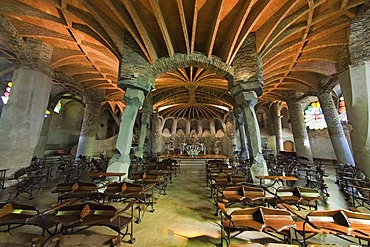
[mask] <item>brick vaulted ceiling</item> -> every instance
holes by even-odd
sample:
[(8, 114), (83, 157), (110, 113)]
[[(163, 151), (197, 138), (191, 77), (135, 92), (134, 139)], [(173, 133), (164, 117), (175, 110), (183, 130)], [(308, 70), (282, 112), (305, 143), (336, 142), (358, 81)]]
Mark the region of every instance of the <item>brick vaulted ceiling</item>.
[[(117, 102), (122, 102), (124, 91), (117, 86), (117, 80), (119, 64), (123, 51), (123, 36), (128, 32), (135, 40), (150, 64), (160, 58), (173, 56), (177, 53), (188, 54), (199, 52), (207, 56), (216, 56), (227, 64), (231, 64), (247, 36), (251, 33), (255, 32), (257, 50), (263, 60), (264, 88), (260, 101), (271, 101), (281, 99), (290, 91), (297, 91), (307, 95), (318, 90), (320, 81), (337, 73), (338, 54), (348, 45), (348, 28), (351, 21), (363, 10), (364, 0), (32, 0), (0, 0), (0, 18), (2, 25), (11, 24), (17, 31), (17, 37), (21, 39), (29, 37), (44, 41), (54, 47), (51, 67), (57, 73), (72, 79), (87, 90), (99, 88), (106, 91), (106, 99), (113, 108)], [(180, 69), (163, 74), (156, 79), (156, 90), (152, 92), (155, 106), (166, 108), (165, 116), (196, 118), (222, 116), (226, 108), (232, 108), (232, 99), (228, 91), (227, 81), (213, 73), (202, 68), (191, 67)], [(17, 51), (13, 50), (8, 38), (1, 30), (4, 26), (0, 28), (0, 78), (14, 70), (17, 59)], [(61, 82), (57, 77), (56, 83)]]

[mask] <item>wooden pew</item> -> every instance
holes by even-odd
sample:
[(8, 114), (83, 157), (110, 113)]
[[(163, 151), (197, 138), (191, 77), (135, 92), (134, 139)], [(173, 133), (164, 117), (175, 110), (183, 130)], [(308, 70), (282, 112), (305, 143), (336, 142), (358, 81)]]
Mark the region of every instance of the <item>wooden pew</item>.
[(224, 204), (222, 203), (218, 203), (221, 211), (221, 231), (226, 231), (226, 234), (221, 234), (221, 246), (223, 246), (224, 239), (228, 247), (231, 243), (231, 239), (239, 235), (245, 231), (259, 231), (280, 239), (285, 243), (289, 242), (290, 238), (289, 231), (284, 231), (296, 226), (296, 225), (290, 214), (287, 210), (264, 208), (266, 207), (258, 207), (234, 210), (232, 213), (228, 213)]

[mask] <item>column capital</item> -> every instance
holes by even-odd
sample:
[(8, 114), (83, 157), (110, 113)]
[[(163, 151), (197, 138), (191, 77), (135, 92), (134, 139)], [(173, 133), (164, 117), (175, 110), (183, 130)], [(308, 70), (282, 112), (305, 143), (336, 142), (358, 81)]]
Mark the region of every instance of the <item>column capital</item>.
[(140, 90), (144, 93), (145, 96), (149, 94), (149, 93), (152, 89), (153, 88), (152, 85), (145, 81), (144, 81), (132, 79), (130, 80), (121, 80), (118, 82), (118, 86), (124, 90), (127, 91), (128, 88)]
[(136, 88), (127, 88), (124, 97), (124, 99), (127, 105), (132, 105), (138, 107), (138, 108), (142, 106), (145, 99), (144, 91)]
[(241, 92), (235, 96), (235, 100), (237, 104), (243, 107), (249, 107), (253, 106), (253, 107), (257, 104), (258, 98), (257, 94), (253, 91), (244, 91), (242, 92)]
[(257, 95), (258, 96), (262, 95), (262, 91), (263, 91), (262, 87), (263, 83), (261, 81), (257, 80), (256, 81), (240, 82), (236, 82), (232, 85), (230, 87), (230, 91), (233, 96), (235, 96), (240, 93), (246, 91), (254, 91)]

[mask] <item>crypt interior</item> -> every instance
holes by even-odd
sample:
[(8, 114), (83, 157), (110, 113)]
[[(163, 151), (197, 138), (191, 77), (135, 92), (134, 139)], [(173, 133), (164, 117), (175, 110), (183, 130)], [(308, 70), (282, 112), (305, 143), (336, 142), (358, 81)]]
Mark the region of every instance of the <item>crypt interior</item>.
[[(370, 222), (370, 121), (370, 4), (367, 0), (55, 0), (0, 0), (0, 226), (0, 246), (288, 246), (349, 246), (370, 246), (370, 232), (366, 227)], [(334, 223), (329, 226), (324, 224), (330, 216)], [(241, 222), (238, 212), (250, 220)], [(230, 231), (241, 231), (236, 237)]]

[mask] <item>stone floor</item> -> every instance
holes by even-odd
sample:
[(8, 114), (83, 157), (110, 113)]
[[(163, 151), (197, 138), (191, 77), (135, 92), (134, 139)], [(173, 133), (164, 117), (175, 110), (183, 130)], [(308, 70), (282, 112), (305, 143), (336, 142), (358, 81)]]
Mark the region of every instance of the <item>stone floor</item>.
[[(141, 223), (134, 225), (134, 235), (137, 241), (132, 245), (126, 242), (126, 237), (120, 246), (152, 247), (215, 246), (220, 242), (219, 216), (214, 216), (215, 206), (209, 197), (210, 193), (205, 180), (205, 167), (203, 163), (193, 164), (189, 163), (181, 165), (181, 172), (173, 179), (173, 183), (167, 186), (167, 195), (156, 194), (158, 198), (154, 213), (147, 212)], [(60, 246), (108, 246), (108, 240), (116, 234), (112, 230), (99, 227), (81, 233), (61, 238)], [(32, 239), (41, 233), (37, 227), (27, 226), (16, 229), (10, 233), (0, 233), (0, 246), (31, 246)], [(325, 167), (329, 176), (326, 180), (328, 184), (330, 196), (321, 202), (318, 209), (327, 209), (348, 208), (348, 204), (335, 183), (335, 175), (333, 167)], [(42, 189), (35, 191), (35, 198), (31, 201), (23, 194), (18, 197), (17, 201), (37, 206), (42, 211), (48, 208), (51, 204), (56, 203), (56, 195), (49, 192), (54, 188), (58, 178), (56, 173), (52, 181), (44, 185)], [(242, 243), (255, 242), (263, 244), (277, 242), (278, 240), (260, 232), (245, 232), (237, 239), (233, 239), (231, 243)], [(335, 243), (344, 246), (349, 246), (348, 242), (332, 236), (322, 235), (311, 239), (309, 242), (329, 244)], [(0, 200), (6, 200), (9, 190), (0, 190)], [(111, 203), (118, 208), (124, 208), (123, 203)], [(47, 246), (56, 246), (49, 241)], [(299, 182), (304, 183), (303, 179)]]

